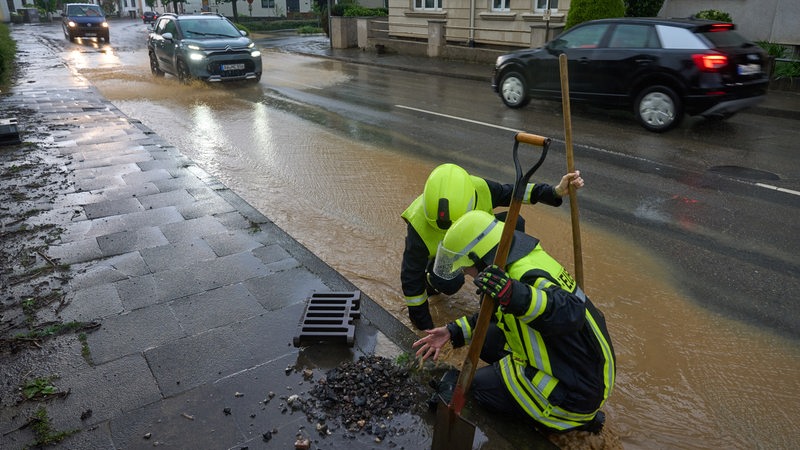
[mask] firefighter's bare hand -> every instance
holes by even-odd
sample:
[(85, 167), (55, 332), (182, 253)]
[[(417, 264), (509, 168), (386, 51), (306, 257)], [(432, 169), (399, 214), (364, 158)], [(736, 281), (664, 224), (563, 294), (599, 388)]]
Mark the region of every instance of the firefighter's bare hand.
[(417, 357), (421, 357), (423, 361), (431, 357), (432, 356), (434, 361), (437, 360), (442, 347), (450, 340), (450, 333), (446, 327), (439, 327), (429, 330), (425, 330), (426, 336), (418, 340), (412, 344), (412, 348), (418, 348), (416, 355)]
[(569, 194), (569, 185), (573, 186), (576, 190), (582, 188), (584, 185), (584, 181), (580, 175), (580, 171), (576, 170), (575, 172), (571, 172), (564, 175), (557, 186), (554, 188), (555, 192), (559, 197), (563, 197)]

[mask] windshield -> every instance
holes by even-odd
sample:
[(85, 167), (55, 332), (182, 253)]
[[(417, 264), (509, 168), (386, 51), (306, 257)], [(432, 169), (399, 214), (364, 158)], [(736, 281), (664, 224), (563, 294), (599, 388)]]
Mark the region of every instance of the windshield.
[(67, 16), (102, 16), (103, 14), (99, 6), (95, 5), (67, 5)]
[(207, 36), (232, 38), (237, 37), (241, 37), (241, 35), (236, 27), (226, 20), (214, 19), (199, 19), (195, 20), (189, 19), (180, 21), (180, 27), (187, 38)]

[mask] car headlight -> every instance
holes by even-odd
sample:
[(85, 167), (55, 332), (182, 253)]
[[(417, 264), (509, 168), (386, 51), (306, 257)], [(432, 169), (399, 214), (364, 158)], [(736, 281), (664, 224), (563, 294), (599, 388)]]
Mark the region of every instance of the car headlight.
[(196, 45), (192, 44), (188, 44), (187, 47), (188, 49), (198, 51), (196, 50), (200, 50), (200, 47)]
[(68, 26), (72, 28), (72, 27), (76, 27), (76, 23), (73, 21), (69, 21), (68, 24)]
[(252, 57), (256, 58), (261, 56), (261, 52), (258, 50), (254, 50), (250, 52), (251, 56)]
[(189, 59), (195, 61), (199, 61), (203, 59), (204, 59), (204, 55), (200, 53), (195, 53), (193, 52), (189, 54)]
[(108, 28), (108, 26), (109, 26), (107, 22), (103, 22), (102, 25), (103, 28)]

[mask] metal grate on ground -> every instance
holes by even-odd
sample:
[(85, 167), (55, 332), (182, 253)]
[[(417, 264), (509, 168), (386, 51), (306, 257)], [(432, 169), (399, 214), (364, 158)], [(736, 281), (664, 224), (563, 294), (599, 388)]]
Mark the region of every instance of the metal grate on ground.
[(293, 340), (294, 347), (299, 347), (305, 344), (323, 341), (328, 342), (344, 342), (350, 347), (354, 346), (355, 328), (355, 320), (360, 319), (360, 291), (315, 293), (308, 299), (305, 311), (298, 326), (297, 334)]

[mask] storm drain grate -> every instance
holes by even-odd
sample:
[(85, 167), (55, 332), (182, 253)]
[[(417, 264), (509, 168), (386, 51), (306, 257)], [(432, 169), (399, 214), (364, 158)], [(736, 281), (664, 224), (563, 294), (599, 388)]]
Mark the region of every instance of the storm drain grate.
[(299, 347), (306, 342), (329, 341), (339, 341), (346, 342), (351, 348), (354, 344), (355, 326), (354, 321), (360, 318), (360, 291), (315, 293), (307, 300), (306, 308), (298, 327), (298, 331), (293, 341), (294, 347)]

